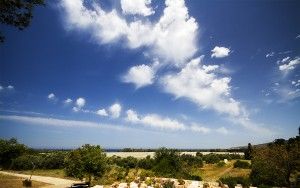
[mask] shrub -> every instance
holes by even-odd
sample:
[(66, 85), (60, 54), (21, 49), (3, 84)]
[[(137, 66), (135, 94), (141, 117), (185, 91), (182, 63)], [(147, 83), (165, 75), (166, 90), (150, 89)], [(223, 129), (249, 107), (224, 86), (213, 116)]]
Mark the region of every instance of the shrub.
[(15, 170), (32, 170), (34, 168), (41, 168), (41, 166), (43, 158), (39, 155), (23, 155), (21, 156), (20, 156), (15, 159), (13, 159), (12, 163), (11, 168)]
[(234, 164), (234, 168), (240, 168), (247, 169), (251, 167), (251, 165), (246, 161), (237, 160)]
[(221, 160), (218, 154), (211, 153), (203, 156), (203, 160), (207, 163), (212, 164), (219, 162)]
[(11, 165), (13, 160), (17, 158), (22, 155), (30, 153), (29, 152), (29, 150), (25, 145), (21, 144), (18, 143), (17, 139), (13, 138), (9, 140), (0, 139), (0, 167), (7, 168), (9, 168)]
[(175, 186), (173, 181), (169, 180), (168, 180), (164, 182), (163, 181), (162, 187), (165, 188), (174, 188)]
[(140, 168), (146, 169), (150, 169), (153, 168), (154, 164), (154, 161), (149, 155), (145, 158), (141, 159), (137, 162), (137, 166)]
[(227, 164), (223, 161), (219, 161), (217, 164), (218, 167), (222, 167), (226, 165)]
[(180, 185), (184, 185), (185, 183), (186, 182), (182, 179), (178, 179), (179, 186)]
[(202, 177), (201, 177), (197, 175), (189, 175), (186, 179), (190, 180), (201, 181), (202, 181)]
[(242, 184), (243, 187), (249, 187), (250, 185), (250, 180), (248, 178), (242, 177), (223, 177), (219, 179), (222, 182), (220, 183), (226, 184), (230, 187), (228, 188), (233, 188), (238, 184)]

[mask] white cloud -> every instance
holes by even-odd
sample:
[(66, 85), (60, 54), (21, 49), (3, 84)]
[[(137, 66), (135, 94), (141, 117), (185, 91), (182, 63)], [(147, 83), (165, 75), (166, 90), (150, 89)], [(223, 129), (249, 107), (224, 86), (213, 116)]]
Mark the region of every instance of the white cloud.
[(190, 128), (192, 131), (197, 132), (204, 133), (205, 134), (210, 132), (212, 130), (206, 127), (201, 126), (196, 124), (193, 124)]
[(149, 85), (150, 85), (153, 83), (155, 75), (155, 72), (152, 67), (143, 64), (141, 65), (134, 66), (130, 68), (125, 76), (123, 76), (123, 82), (128, 83), (133, 83), (136, 87), (137, 88), (143, 87)]
[(140, 15), (144, 16), (148, 16), (155, 13), (150, 6), (151, 4), (151, 0), (121, 0), (121, 4), (122, 12), (125, 14)]
[(8, 88), (7, 89), (11, 90), (14, 89), (14, 86), (10, 85), (6, 87)]
[(0, 91), (4, 89), (3, 86), (0, 85)]
[(282, 59), (281, 62), (283, 63), (287, 62), (290, 58), (291, 57), (286, 57)]
[(64, 102), (64, 104), (70, 104), (74, 101), (72, 99), (68, 98), (62, 102)]
[(229, 56), (230, 50), (229, 48), (223, 47), (215, 46), (213, 50), (211, 50), (212, 54), (211, 53), (211, 58), (215, 57), (216, 58), (223, 58)]
[(118, 118), (120, 116), (122, 109), (121, 105), (118, 103), (116, 103), (110, 106), (108, 111), (109, 111), (111, 117), (114, 118)]
[(221, 127), (217, 129), (216, 128), (216, 132), (226, 135), (230, 132), (224, 127)]
[(50, 93), (47, 98), (50, 100), (55, 100), (56, 98), (56, 97), (54, 93)]
[(298, 64), (300, 64), (300, 57), (298, 57), (294, 58), (295, 59), (289, 61), (289, 63), (285, 64), (279, 66), (279, 70), (285, 72), (289, 72), (291, 70), (295, 69)]
[(119, 39), (125, 39), (128, 47), (131, 48), (148, 47), (150, 53), (154, 54), (156, 56), (176, 65), (181, 65), (195, 54), (197, 50), (197, 39), (198, 25), (194, 18), (189, 16), (188, 10), (185, 4), (184, 0), (166, 0), (166, 6), (161, 16), (158, 21), (153, 23), (146, 19), (142, 19), (136, 18), (132, 21), (128, 21), (114, 9), (109, 12), (105, 12), (98, 4), (94, 3), (88, 8), (85, 6), (82, 0), (62, 0), (61, 5), (65, 13), (67, 26), (68, 29), (76, 29), (89, 32), (95, 40), (101, 44), (114, 42)]
[(15, 121), (28, 124), (32, 124), (40, 126), (42, 125), (45, 126), (67, 127), (79, 127), (98, 128), (113, 129), (118, 130), (122, 130), (126, 129), (122, 126), (105, 124), (87, 121), (69, 120), (53, 118), (45, 117), (22, 116), (14, 115), (0, 115), (0, 119), (4, 120)]
[(77, 99), (76, 102), (76, 106), (80, 109), (85, 106), (86, 100), (83, 98), (81, 97)]
[(266, 58), (271, 57), (275, 55), (275, 52), (271, 52), (267, 54), (266, 53)]
[(300, 39), (300, 33), (297, 37), (296, 35), (296, 39)]
[(95, 113), (101, 116), (108, 116), (108, 114), (105, 109), (100, 109)]
[(156, 114), (148, 114), (144, 116), (140, 116), (134, 111), (130, 109), (131, 110), (127, 110), (127, 115), (126, 120), (129, 122), (136, 124), (141, 124), (145, 126), (149, 126), (155, 128), (171, 130), (185, 130), (185, 125), (175, 120), (168, 118), (163, 118)]
[(230, 97), (231, 88), (230, 83), (231, 78), (227, 77), (219, 77), (212, 72), (208, 72), (207, 67), (206, 69), (201, 66), (201, 58), (197, 58), (190, 61), (180, 72), (176, 73), (170, 73), (164, 76), (161, 80), (162, 87), (164, 91), (173, 95), (177, 98), (185, 98), (195, 103), (202, 108), (212, 109), (218, 112), (228, 114), (232, 116), (237, 116), (242, 115), (242, 108), (239, 102)]

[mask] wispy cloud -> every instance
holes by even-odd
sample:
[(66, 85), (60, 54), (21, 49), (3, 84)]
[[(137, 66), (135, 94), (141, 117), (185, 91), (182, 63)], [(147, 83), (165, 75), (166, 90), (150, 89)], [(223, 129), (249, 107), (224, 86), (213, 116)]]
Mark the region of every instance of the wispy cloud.
[(122, 126), (120, 126), (107, 124), (103, 124), (94, 122), (86, 121), (70, 120), (53, 118), (39, 117), (26, 116), (10, 115), (0, 115), (0, 119), (3, 120), (15, 121), (18, 122), (27, 124), (31, 124), (40, 126), (42, 125), (46, 126), (65, 127), (80, 127), (97, 128), (101, 128), (119, 130), (123, 130), (126, 128)]
[(275, 55), (275, 52), (271, 52), (265, 55), (267, 56), (264, 57), (268, 58), (271, 57)]

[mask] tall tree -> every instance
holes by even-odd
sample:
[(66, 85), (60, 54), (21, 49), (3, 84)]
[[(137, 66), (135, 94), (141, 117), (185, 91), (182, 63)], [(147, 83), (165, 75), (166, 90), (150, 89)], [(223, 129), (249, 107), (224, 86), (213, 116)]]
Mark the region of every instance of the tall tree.
[[(28, 26), (33, 16), (32, 12), (34, 7), (40, 5), (44, 5), (44, 0), (0, 0), (0, 23), (16, 27), (20, 30), (22, 30)], [(2, 34), (0, 30), (0, 42), (4, 42), (5, 37)]]
[(245, 159), (250, 160), (251, 160), (252, 156), (253, 147), (252, 147), (251, 143), (248, 143), (248, 146), (244, 153), (244, 155)]

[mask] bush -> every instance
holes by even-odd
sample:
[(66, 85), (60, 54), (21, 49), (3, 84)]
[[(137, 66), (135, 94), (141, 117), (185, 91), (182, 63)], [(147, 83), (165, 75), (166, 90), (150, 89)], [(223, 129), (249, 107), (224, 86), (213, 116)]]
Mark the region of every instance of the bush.
[(9, 168), (11, 165), (13, 160), (17, 158), (22, 155), (30, 153), (29, 152), (29, 150), (25, 145), (21, 144), (18, 143), (17, 139), (13, 138), (9, 140), (0, 139), (0, 167), (7, 168)]
[(197, 175), (190, 175), (187, 177), (185, 178), (189, 180), (202, 181), (202, 177), (201, 177)]
[(226, 165), (227, 164), (223, 161), (219, 161), (217, 164), (218, 167), (222, 167)]
[(180, 159), (180, 154), (174, 150), (163, 148), (159, 149), (155, 152), (154, 160), (154, 164), (153, 171), (158, 175), (166, 177), (179, 177), (182, 173), (183, 175), (183, 164), (181, 160)]
[(140, 168), (146, 169), (150, 170), (149, 169), (153, 168), (154, 164), (154, 161), (149, 155), (145, 158), (141, 159), (137, 162), (137, 166)]
[(168, 180), (164, 182), (163, 181), (162, 187), (165, 188), (174, 188), (175, 186), (173, 181), (169, 180)]
[(237, 160), (234, 164), (234, 168), (239, 168), (248, 169), (252, 166), (246, 161)]
[(23, 155), (19, 157), (18, 156), (15, 160), (14, 158), (12, 162), (11, 168), (15, 170), (32, 170), (34, 168), (41, 168), (41, 166), (43, 158), (39, 155)]
[(213, 164), (219, 162), (221, 160), (218, 154), (210, 153), (211, 154), (204, 155), (203, 158), (204, 161), (209, 164)]
[(222, 182), (220, 183), (226, 184), (230, 187), (228, 188), (233, 188), (238, 184), (242, 184), (243, 187), (249, 187), (250, 185), (250, 180), (248, 178), (242, 177), (223, 177), (219, 179)]

